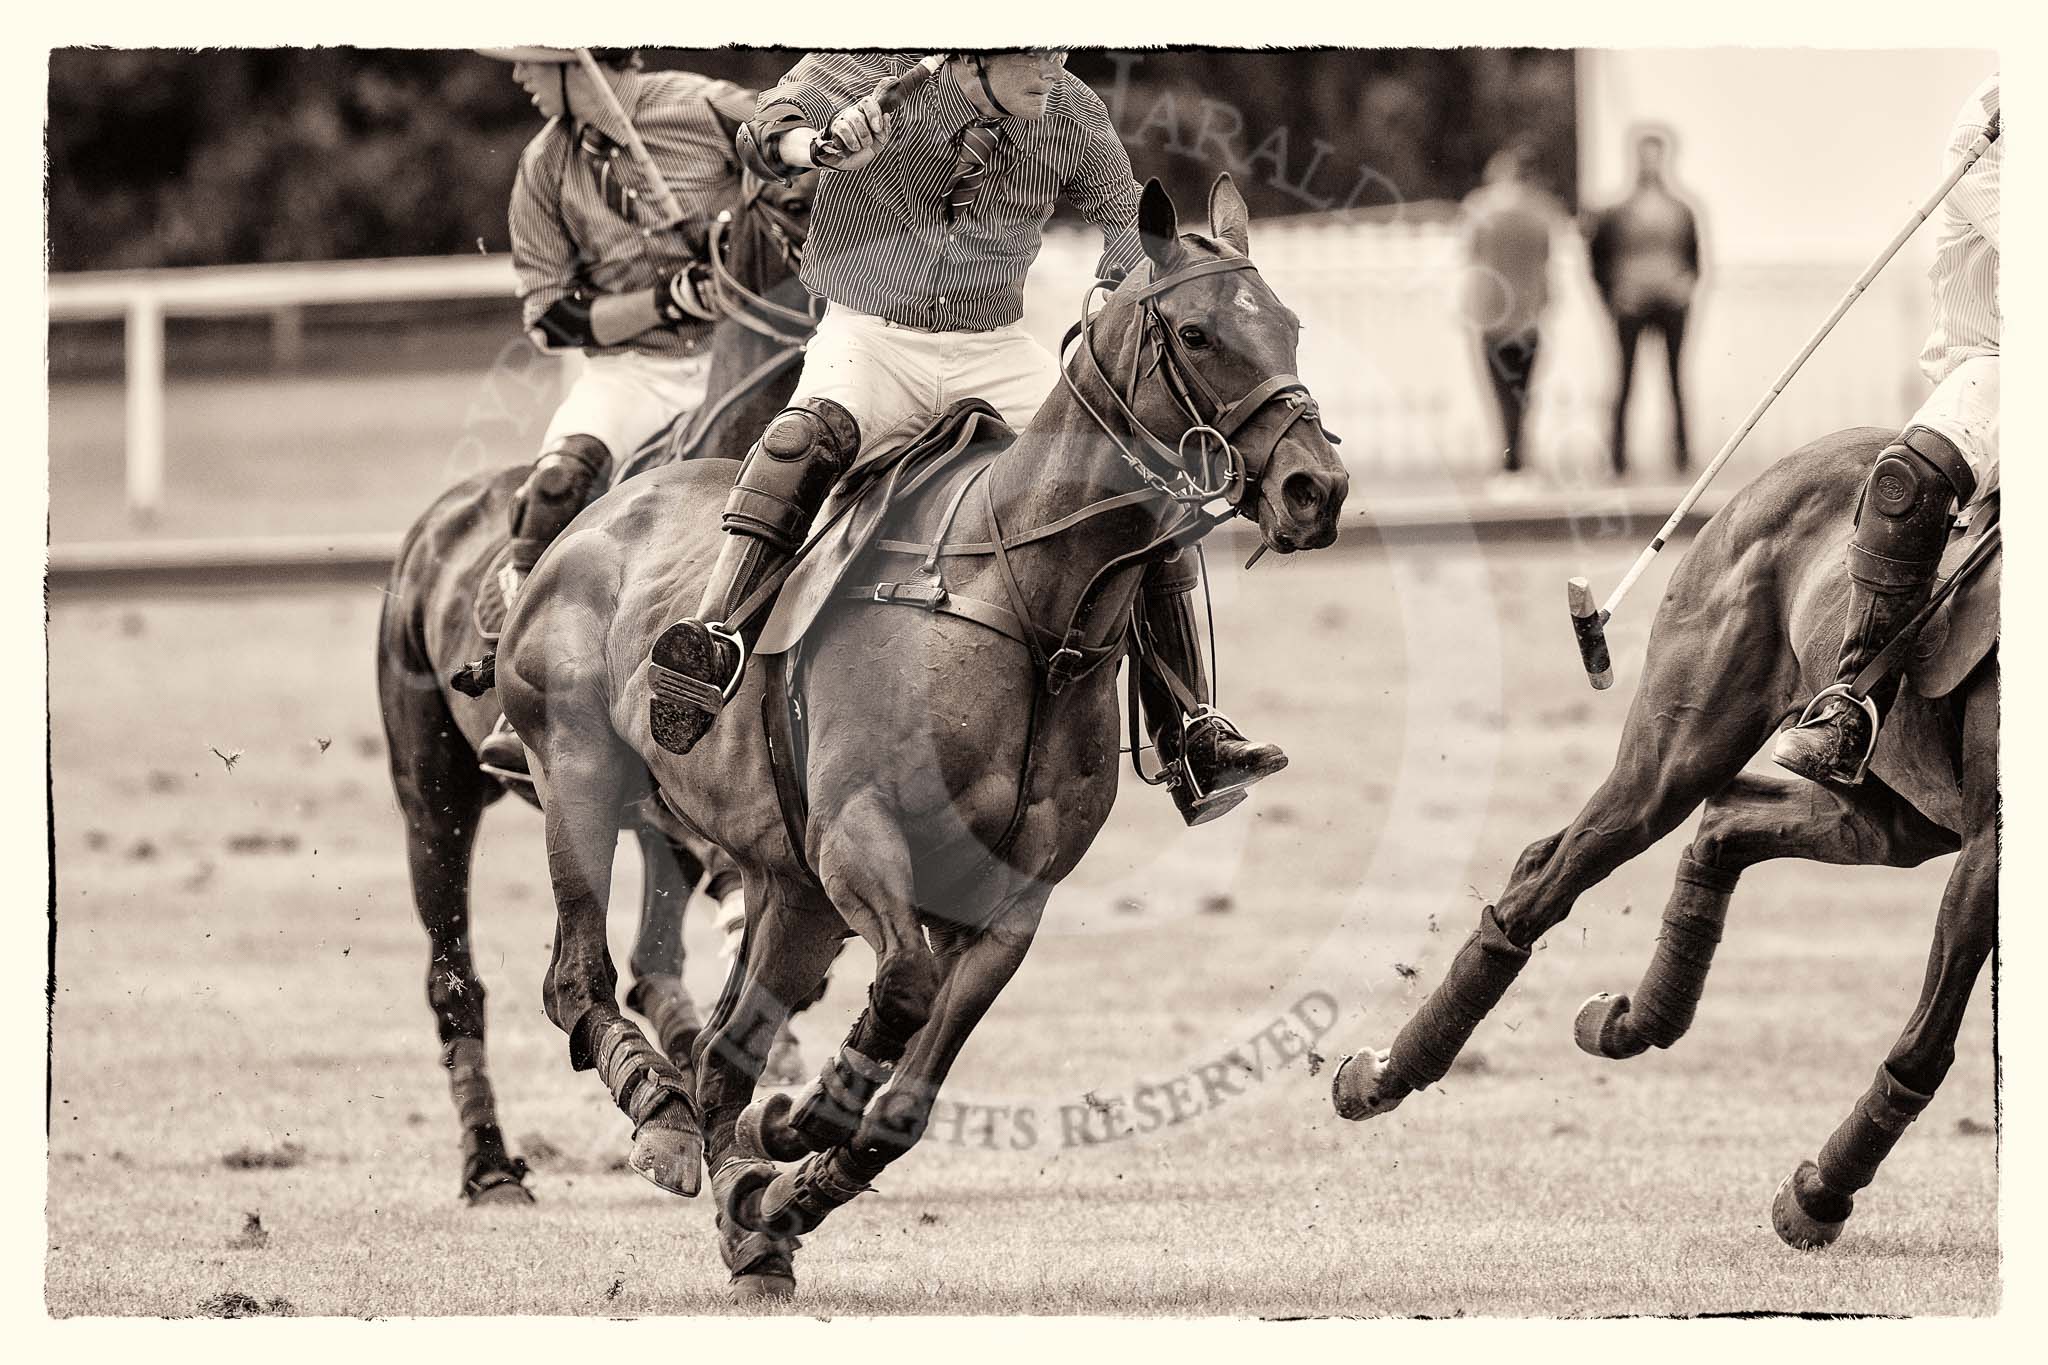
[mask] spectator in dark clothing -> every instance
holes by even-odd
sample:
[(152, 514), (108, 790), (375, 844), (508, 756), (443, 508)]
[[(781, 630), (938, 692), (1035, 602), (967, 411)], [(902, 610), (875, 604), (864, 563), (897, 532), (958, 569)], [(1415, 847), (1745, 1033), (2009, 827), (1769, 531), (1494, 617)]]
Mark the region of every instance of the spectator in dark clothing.
[(1463, 303), (1467, 320), (1478, 332), (1482, 361), (1501, 413), (1505, 447), (1504, 471), (1512, 476), (1522, 468), (1522, 436), (1540, 337), (1540, 319), (1549, 299), (1548, 272), (1552, 233), (1565, 218), (1560, 203), (1532, 182), (1534, 154), (1524, 146), (1498, 152), (1487, 166), (1484, 182), (1462, 204), (1468, 264)]
[(1626, 414), (1639, 339), (1647, 329), (1660, 333), (1664, 342), (1672, 394), (1675, 466), (1684, 473), (1689, 462), (1682, 390), (1681, 357), (1689, 306), (1700, 273), (1697, 221), (1692, 208), (1671, 189), (1664, 173), (1672, 142), (1665, 131), (1649, 131), (1636, 135), (1637, 182), (1633, 191), (1617, 205), (1591, 218), (1589, 254), (1593, 278), (1615, 324), (1620, 352), (1620, 377), (1615, 399), (1611, 446), (1615, 475), (1626, 474)]

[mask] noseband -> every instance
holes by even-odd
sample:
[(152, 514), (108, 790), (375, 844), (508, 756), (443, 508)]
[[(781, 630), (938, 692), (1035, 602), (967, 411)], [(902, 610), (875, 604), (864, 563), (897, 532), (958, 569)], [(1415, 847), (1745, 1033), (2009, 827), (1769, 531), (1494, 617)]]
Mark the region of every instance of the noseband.
[[(1274, 374), (1234, 400), (1225, 400), (1207, 379), (1158, 307), (1158, 299), (1178, 286), (1205, 276), (1257, 269), (1248, 257), (1205, 259), (1153, 279), (1130, 297), (1141, 313), (1124, 369), (1129, 376), (1122, 390), (1110, 379), (1094, 343), (1094, 326), (1102, 313), (1089, 311), (1099, 280), (1085, 294), (1081, 319), (1068, 334), (1069, 343), (1078, 334), (1086, 362), (1136, 444), (1135, 450), (1088, 399), (1070, 371), (1062, 377), (1072, 394), (1149, 488), (1177, 502), (1196, 505), (1222, 497), (1236, 513), (1254, 516), (1250, 501), (1278, 444), (1298, 420), (1319, 421), (1319, 412), (1303, 381), (1293, 373)], [(1134, 411), (1139, 383), (1156, 368), (1188, 425), (1171, 445), (1146, 426)], [(1252, 421), (1277, 401), (1284, 411), (1269, 440), (1247, 454), (1238, 441)], [(1149, 364), (1142, 354), (1148, 343), (1152, 353)]]

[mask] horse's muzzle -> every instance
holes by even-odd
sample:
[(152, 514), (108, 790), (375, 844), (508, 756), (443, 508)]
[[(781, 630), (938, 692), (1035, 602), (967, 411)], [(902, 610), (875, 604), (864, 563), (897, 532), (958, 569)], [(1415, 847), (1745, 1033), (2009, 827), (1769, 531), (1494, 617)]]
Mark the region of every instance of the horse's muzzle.
[(1277, 492), (1270, 485), (1260, 500), (1259, 518), (1266, 543), (1281, 554), (1326, 547), (1336, 539), (1339, 514), (1348, 491), (1348, 474), (1332, 459), (1300, 466), (1280, 476)]

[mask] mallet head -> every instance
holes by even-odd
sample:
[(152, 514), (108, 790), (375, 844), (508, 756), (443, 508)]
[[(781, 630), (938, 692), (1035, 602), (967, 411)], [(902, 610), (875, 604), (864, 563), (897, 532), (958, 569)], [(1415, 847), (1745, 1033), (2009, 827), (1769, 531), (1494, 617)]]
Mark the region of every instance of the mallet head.
[(1612, 686), (1613, 676), (1605, 629), (1609, 617), (1607, 612), (1596, 608), (1587, 578), (1575, 577), (1568, 580), (1568, 605), (1583, 664), (1593, 689), (1604, 690)]

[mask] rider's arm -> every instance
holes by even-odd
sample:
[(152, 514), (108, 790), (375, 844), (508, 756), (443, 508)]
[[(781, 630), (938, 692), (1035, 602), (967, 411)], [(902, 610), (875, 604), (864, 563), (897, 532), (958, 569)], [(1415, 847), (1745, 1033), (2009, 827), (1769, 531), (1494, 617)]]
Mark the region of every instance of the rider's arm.
[[(1985, 239), (1995, 251), (1999, 249), (2000, 221), (2000, 167), (1999, 144), (1994, 142), (1991, 149), (1966, 172), (1950, 193), (1949, 202)], [(1958, 125), (1953, 134), (1946, 161), (1950, 168), (1965, 155), (1983, 129), (1981, 125)]]
[(1069, 202), (1103, 233), (1104, 249), (1097, 267), (1098, 279), (1122, 278), (1143, 259), (1143, 248), (1137, 224), (1140, 189), (1135, 182), (1129, 155), (1112, 127), (1099, 98), (1077, 82), (1069, 81), (1066, 87), (1086, 137), (1078, 166), (1062, 190)]
[(872, 95), (878, 84), (907, 70), (915, 60), (900, 54), (822, 52), (805, 55), (776, 86), (762, 92), (751, 126), (758, 145), (788, 166), (810, 166), (809, 146), (841, 110)]

